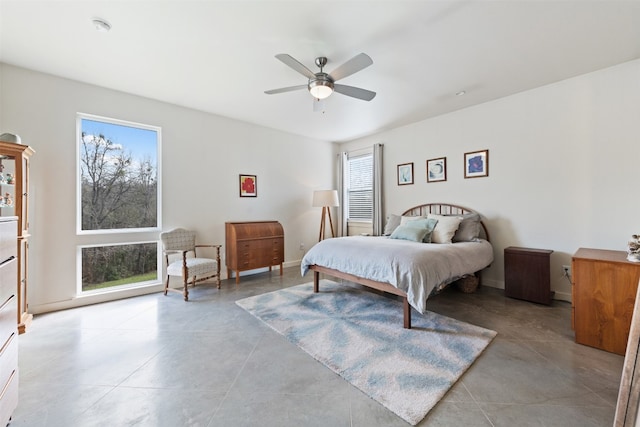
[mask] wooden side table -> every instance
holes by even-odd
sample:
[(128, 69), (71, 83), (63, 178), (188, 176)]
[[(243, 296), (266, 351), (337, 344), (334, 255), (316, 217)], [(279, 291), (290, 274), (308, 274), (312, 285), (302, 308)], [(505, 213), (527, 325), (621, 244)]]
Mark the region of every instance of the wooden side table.
[(620, 251), (584, 248), (579, 248), (572, 258), (572, 325), (575, 331), (575, 342), (622, 355), (625, 354), (640, 275), (640, 263), (631, 262), (626, 259), (626, 252)]
[(543, 249), (537, 249), (518, 247), (506, 247), (504, 251), (505, 287), (505, 295), (509, 297), (544, 304), (550, 304), (554, 293), (550, 288), (550, 254), (554, 251)]

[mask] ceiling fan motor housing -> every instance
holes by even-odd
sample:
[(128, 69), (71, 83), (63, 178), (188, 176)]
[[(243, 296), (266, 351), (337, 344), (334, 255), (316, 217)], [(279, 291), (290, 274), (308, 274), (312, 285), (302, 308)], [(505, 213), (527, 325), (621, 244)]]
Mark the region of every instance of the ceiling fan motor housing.
[(309, 79), (308, 86), (309, 91), (314, 97), (318, 99), (322, 99), (327, 97), (333, 92), (334, 88), (334, 82), (328, 74), (323, 72), (315, 73), (315, 78)]

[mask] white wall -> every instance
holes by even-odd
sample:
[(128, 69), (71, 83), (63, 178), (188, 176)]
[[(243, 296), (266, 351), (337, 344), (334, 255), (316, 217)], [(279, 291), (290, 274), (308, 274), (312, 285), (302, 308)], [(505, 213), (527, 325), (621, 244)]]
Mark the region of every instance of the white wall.
[[(304, 254), (298, 249), (301, 242), (308, 248), (316, 241), (320, 211), (310, 206), (313, 190), (333, 187), (336, 146), (331, 142), (312, 140), (221, 117), (11, 66), (0, 63), (0, 106), (2, 131), (20, 134), (23, 143), (33, 146), (36, 152), (32, 159), (31, 182), (31, 226), (29, 299), (30, 311), (35, 313), (113, 298), (113, 296), (75, 300), (76, 278), (76, 246), (87, 242), (86, 236), (76, 236), (76, 139), (75, 135), (76, 113), (81, 112), (162, 127), (163, 230), (178, 226), (196, 229), (200, 243), (224, 243), (224, 221), (253, 220), (279, 220), (285, 229), (285, 260), (287, 265), (296, 265)], [(239, 198), (239, 174), (257, 174), (258, 198)], [(144, 233), (128, 236), (129, 241), (156, 240), (159, 233)], [(105, 242), (115, 240), (105, 236)]]
[[(448, 202), (476, 209), (484, 216), (494, 245), (495, 261), (483, 276), (484, 284), (497, 287), (504, 287), (503, 249), (508, 246), (520, 246), (554, 250), (551, 267), (552, 285), (558, 299), (570, 300), (571, 290), (569, 281), (561, 276), (561, 264), (570, 265), (572, 254), (581, 246), (625, 251), (629, 235), (640, 233), (640, 200), (636, 186), (640, 157), (640, 60), (631, 62), (448, 114), (344, 144), (340, 148), (349, 150), (384, 143), (384, 187), (385, 213), (399, 213), (410, 207), (427, 202)], [(463, 153), (489, 148), (489, 178), (464, 179)], [(447, 156), (447, 182), (426, 183), (426, 159)], [(415, 184), (399, 187), (396, 183), (396, 164), (414, 162)]]

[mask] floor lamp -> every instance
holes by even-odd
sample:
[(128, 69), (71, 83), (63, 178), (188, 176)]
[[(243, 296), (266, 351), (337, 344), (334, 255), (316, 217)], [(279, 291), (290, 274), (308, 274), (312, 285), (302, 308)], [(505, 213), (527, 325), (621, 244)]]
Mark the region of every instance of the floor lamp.
[(322, 207), (322, 213), (319, 236), (319, 241), (323, 240), (325, 236), (325, 228), (326, 217), (328, 214), (332, 237), (335, 237), (330, 208), (339, 206), (338, 194), (337, 190), (320, 190), (315, 192), (314, 190), (312, 206), (315, 207)]

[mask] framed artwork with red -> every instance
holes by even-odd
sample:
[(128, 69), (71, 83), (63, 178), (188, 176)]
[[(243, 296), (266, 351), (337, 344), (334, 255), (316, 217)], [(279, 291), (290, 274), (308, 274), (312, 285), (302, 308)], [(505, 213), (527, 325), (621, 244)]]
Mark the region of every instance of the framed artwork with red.
[(257, 197), (257, 176), (253, 175), (239, 174), (240, 197)]

